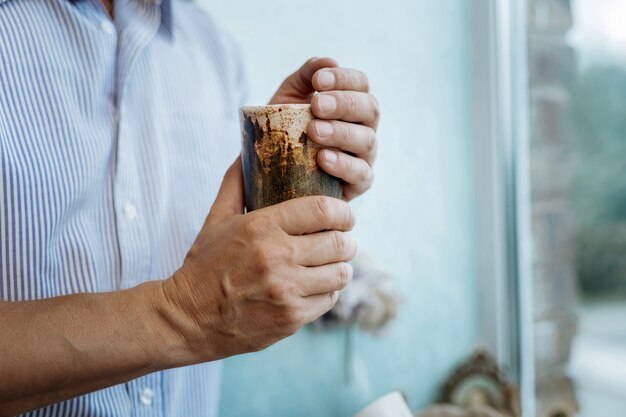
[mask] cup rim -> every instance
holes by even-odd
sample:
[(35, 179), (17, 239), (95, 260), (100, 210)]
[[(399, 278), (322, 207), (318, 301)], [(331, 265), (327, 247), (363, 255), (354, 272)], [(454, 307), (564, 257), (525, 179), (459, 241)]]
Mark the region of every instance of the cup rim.
[(295, 109), (299, 109), (310, 108), (311, 105), (307, 103), (295, 103), (293, 104), (287, 103), (283, 104), (258, 105), (254, 106), (241, 106), (239, 111), (246, 112), (257, 112), (265, 109), (269, 109), (276, 110), (280, 108), (287, 109), (285, 108)]

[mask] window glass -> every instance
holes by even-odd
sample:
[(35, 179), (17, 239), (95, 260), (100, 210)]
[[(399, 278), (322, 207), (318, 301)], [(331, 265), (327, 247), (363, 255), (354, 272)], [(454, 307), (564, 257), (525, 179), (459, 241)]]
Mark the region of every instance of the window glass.
[(529, 2), (529, 48), (532, 217), (535, 320), (535, 359), (538, 416), (617, 416), (626, 413), (626, 63), (626, 4), (621, 0), (537, 0)]

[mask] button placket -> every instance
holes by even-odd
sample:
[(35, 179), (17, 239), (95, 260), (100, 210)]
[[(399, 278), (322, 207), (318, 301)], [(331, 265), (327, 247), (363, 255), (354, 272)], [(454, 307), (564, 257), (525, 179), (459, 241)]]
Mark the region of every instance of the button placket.
[(114, 24), (109, 20), (105, 19), (102, 19), (99, 24), (99, 28), (105, 33), (111, 35), (115, 33), (116, 31)]
[(140, 396), (140, 400), (143, 405), (148, 406), (152, 405), (153, 400), (155, 393), (151, 388), (147, 387), (145, 387), (142, 391)]
[(127, 220), (131, 221), (135, 219), (136, 218), (138, 213), (135, 205), (129, 201), (127, 201), (123, 204), (122, 208), (124, 215), (125, 216)]
[[(116, 202), (118, 238), (121, 261), (121, 278), (122, 288), (130, 288), (150, 278), (150, 244), (148, 238), (147, 223), (148, 219), (143, 214), (141, 197), (142, 195), (140, 177), (137, 165), (138, 151), (129, 140), (132, 136), (129, 132), (130, 126), (124, 123), (122, 116), (122, 121), (118, 128), (117, 144), (118, 148), (114, 198)], [(118, 109), (124, 109), (122, 104)]]
[(163, 417), (163, 395), (162, 380), (163, 376), (162, 372), (155, 372), (128, 382), (127, 386), (133, 400), (133, 415), (139, 417)]
[[(118, 217), (118, 236), (122, 269), (122, 288), (128, 288), (153, 277), (149, 276), (151, 270), (150, 241), (147, 239), (149, 216), (143, 205), (141, 177), (138, 162), (141, 157), (141, 150), (136, 147), (136, 137), (139, 133), (137, 123), (131, 114), (137, 109), (126, 109), (127, 87), (135, 64), (142, 52), (157, 33), (161, 20), (159, 7), (153, 14), (142, 13), (140, 9), (128, 6), (124, 1), (116, 9), (114, 32), (119, 31), (121, 41), (118, 46), (113, 99), (114, 109), (112, 120), (116, 125), (117, 132), (116, 145), (116, 173), (114, 195)], [(127, 111), (131, 112), (128, 116)]]

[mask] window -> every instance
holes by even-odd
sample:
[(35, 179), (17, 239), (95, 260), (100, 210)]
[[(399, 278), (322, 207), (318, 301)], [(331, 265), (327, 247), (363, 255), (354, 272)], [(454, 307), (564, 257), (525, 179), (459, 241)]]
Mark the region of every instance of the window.
[(623, 415), (626, 408), (626, 201), (626, 34), (622, 20), (626, 6), (620, 0), (512, 0), (500, 2), (484, 2), (485, 31), (482, 41), (489, 45), (477, 60), (475, 72), (485, 74), (477, 86), (488, 95), (475, 117), (478, 198), (483, 209), (478, 219), (481, 274), (489, 307), (483, 313), (486, 333), (500, 361), (521, 384), (524, 415), (545, 417)]
[(626, 148), (626, 68), (621, 61), (626, 53), (626, 32), (621, 19), (626, 11), (623, 2), (612, 0), (536, 1), (530, 3), (529, 36), (531, 133), (530, 149), (532, 200), (532, 212), (536, 369), (539, 415), (552, 415), (562, 408), (565, 416), (578, 412), (578, 416), (621, 415), (626, 409), (626, 297), (626, 183), (624, 179)]

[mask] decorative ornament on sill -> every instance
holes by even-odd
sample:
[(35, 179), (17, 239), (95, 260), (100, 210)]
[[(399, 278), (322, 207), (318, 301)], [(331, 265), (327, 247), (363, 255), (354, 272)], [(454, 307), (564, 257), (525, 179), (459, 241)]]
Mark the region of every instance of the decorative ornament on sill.
[(360, 252), (351, 263), (353, 270), (353, 279), (347, 287), (341, 291), (336, 305), (327, 313), (315, 322), (316, 327), (324, 329), (341, 326), (358, 327), (371, 333), (379, 333), (390, 322), (396, 317), (401, 301), (396, 291), (391, 285), (391, 279), (388, 273), (380, 268), (369, 253)]
[(509, 382), (493, 357), (487, 352), (483, 350), (478, 350), (466, 362), (462, 364), (449, 376), (442, 389), (440, 403), (422, 412), (419, 417), (521, 417), (518, 386)]

